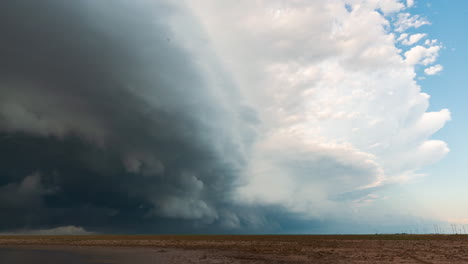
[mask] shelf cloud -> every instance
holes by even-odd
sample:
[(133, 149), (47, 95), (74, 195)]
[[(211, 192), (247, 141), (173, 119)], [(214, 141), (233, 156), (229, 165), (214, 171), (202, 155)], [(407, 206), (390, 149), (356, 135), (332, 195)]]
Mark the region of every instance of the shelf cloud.
[[(416, 64), (427, 65), (426, 74), (436, 74), (442, 65), (433, 66), (442, 47), (435, 40), (413, 47), (425, 34), (407, 36), (406, 29), (430, 24), (425, 19), (409, 14), (400, 1), (241, 1), (233, 2), (208, 0), (176, 2), (172, 1), (120, 0), (108, 2), (86, 0), (73, 2), (20, 0), (0, 2), (0, 150), (0, 213), (9, 217), (0, 219), (0, 231), (19, 230), (43, 230), (79, 232), (163, 233), (190, 232), (289, 232), (296, 230), (325, 230), (345, 214), (347, 219), (357, 219), (367, 212), (356, 213), (355, 208), (370, 207), (380, 196), (376, 193), (387, 186), (403, 184), (420, 175), (420, 169), (443, 158), (450, 151), (445, 143), (431, 138), (451, 117), (448, 109), (428, 113), (429, 99), (416, 82)], [(406, 52), (396, 47), (403, 38)]]

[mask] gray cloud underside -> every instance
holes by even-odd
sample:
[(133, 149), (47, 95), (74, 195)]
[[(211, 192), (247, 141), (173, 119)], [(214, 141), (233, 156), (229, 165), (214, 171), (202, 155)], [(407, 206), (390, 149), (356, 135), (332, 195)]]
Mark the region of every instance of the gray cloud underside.
[[(81, 1), (67, 2), (51, 1), (5, 1), (0, 4), (0, 30), (2, 37), (0, 45), (0, 177), (0, 211), (9, 217), (0, 219), (0, 229), (35, 228), (75, 225), (103, 231), (156, 232), (185, 232), (209, 224), (216, 228), (239, 227), (242, 221), (228, 202), (234, 177), (245, 161), (242, 154), (246, 142), (252, 140), (254, 113), (239, 100), (228, 78), (224, 78), (221, 71), (213, 75), (209, 84), (206, 80), (207, 74), (189, 52), (178, 44), (175, 34), (166, 23), (170, 16), (184, 14), (183, 10), (160, 1), (113, 1), (111, 6), (97, 1)], [(205, 67), (216, 62), (214, 57), (204, 58)]]

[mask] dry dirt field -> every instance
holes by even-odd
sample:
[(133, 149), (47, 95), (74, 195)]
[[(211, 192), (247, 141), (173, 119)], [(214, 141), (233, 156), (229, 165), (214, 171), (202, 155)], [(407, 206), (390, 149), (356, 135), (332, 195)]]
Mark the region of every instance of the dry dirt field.
[(468, 263), (468, 235), (462, 235), (275, 235), (162, 235), (136, 236), (99, 235), (95, 236), (0, 236), (0, 263), (13, 263), (17, 264), (42, 263), (92, 264), (105, 263), (125, 264), (168, 263)]

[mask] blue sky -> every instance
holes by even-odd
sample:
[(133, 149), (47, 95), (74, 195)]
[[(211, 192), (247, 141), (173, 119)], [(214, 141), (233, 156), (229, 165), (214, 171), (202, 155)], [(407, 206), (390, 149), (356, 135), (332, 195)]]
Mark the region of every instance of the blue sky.
[(415, 78), (423, 91), (431, 96), (430, 101), (429, 111), (438, 111), (445, 108), (449, 109), (451, 113), (451, 120), (440, 130), (433, 134), (431, 138), (445, 141), (450, 149), (449, 153), (440, 161), (420, 169), (426, 176), (414, 179), (406, 184), (394, 186), (382, 191), (381, 195), (387, 195), (391, 198), (385, 204), (377, 203), (383, 207), (398, 206), (401, 213), (413, 219), (391, 230), (395, 231), (415, 232), (416, 228), (423, 226), (428, 230), (432, 231), (432, 225), (436, 223), (443, 227), (446, 232), (450, 232), (449, 223), (468, 224), (468, 212), (465, 208), (468, 203), (468, 169), (467, 165), (468, 157), (468, 141), (465, 137), (468, 133), (468, 105), (466, 101), (468, 97), (468, 67), (466, 63), (468, 56), (466, 49), (468, 45), (468, 34), (465, 33), (468, 26), (468, 1), (416, 1), (414, 6), (410, 9), (411, 13), (420, 15), (428, 20), (432, 24), (422, 26), (416, 29), (409, 29), (407, 33), (427, 33), (427, 38), (436, 39), (441, 42), (443, 47), (436, 62), (444, 67), (443, 71), (435, 75), (429, 76), (424, 75), (424, 66), (415, 66), (419, 77)]
[(466, 137), (468, 133), (468, 124), (467, 120), (468, 110), (468, 68), (467, 64), (468, 58), (468, 35), (466, 31), (468, 24), (468, 1), (417, 1), (413, 13), (420, 14), (428, 19), (432, 24), (428, 26), (424, 26), (415, 31), (428, 33), (430, 37), (435, 38), (442, 42), (444, 47), (440, 53), (438, 63), (442, 64), (444, 69), (440, 74), (433, 76), (428, 76), (423, 80), (417, 80), (423, 91), (431, 94), (430, 109), (436, 111), (442, 108), (447, 108), (451, 111), (452, 119), (444, 127), (432, 137), (446, 141), (451, 151), (442, 161), (423, 169), (429, 175), (403, 188), (408, 199), (412, 200), (434, 212), (438, 217), (455, 220), (464, 220), (468, 225), (468, 210), (465, 210), (468, 200), (467, 188), (468, 184), (468, 141)]

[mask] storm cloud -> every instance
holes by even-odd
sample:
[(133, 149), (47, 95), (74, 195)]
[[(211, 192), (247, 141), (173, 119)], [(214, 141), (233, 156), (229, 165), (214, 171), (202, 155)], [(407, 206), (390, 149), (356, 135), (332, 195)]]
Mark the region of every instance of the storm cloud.
[(228, 80), (223, 80), (220, 73), (203, 72), (200, 67), (213, 68), (209, 57), (198, 63), (189, 52), (178, 44), (177, 37), (166, 22), (184, 11), (161, 1), (113, 1), (111, 5), (93, 1), (51, 1), (5, 1), (0, 4), (0, 30), (2, 37), (0, 52), (0, 121), (1, 141), (0, 188), (2, 217), (0, 228), (9, 229), (27, 226), (31, 228), (50, 226), (74, 225), (107, 229), (133, 229), (148, 221), (160, 231), (164, 231), (158, 219), (171, 219), (183, 222), (222, 223), (225, 214), (233, 218), (232, 213), (217, 210), (229, 196), (234, 175), (244, 162), (241, 152), (249, 138), (239, 127), (248, 127), (253, 117), (246, 106), (238, 107), (240, 103)]
[(428, 139), (450, 119), (450, 111), (427, 112), (429, 98), (415, 82), (415, 64), (427, 66), (435, 61), (441, 47), (435, 40), (423, 46), (409, 47), (404, 59), (396, 47), (397, 39), (388, 23), (398, 18), (393, 30), (400, 33), (416, 25), (405, 21), (416, 21), (420, 18), (403, 12), (405, 6), (398, 1), (334, 1), (329, 6), (321, 2), (240, 1), (234, 5), (226, 1), (169, 1), (129, 0), (101, 1), (17, 0), (0, 2), (0, 232), (27, 233), (61, 232), (148, 233), (227, 232), (335, 232), (338, 221), (358, 222), (368, 212), (357, 212), (356, 208), (379, 199), (374, 192), (417, 176), (421, 167), (439, 160), (448, 152), (446, 143)]

